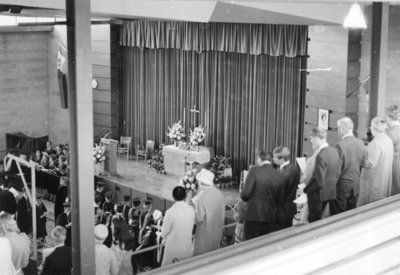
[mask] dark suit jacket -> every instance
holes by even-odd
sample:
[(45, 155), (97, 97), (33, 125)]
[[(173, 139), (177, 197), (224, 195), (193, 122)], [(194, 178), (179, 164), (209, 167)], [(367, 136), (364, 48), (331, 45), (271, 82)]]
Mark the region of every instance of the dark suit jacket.
[(339, 180), (337, 186), (337, 193), (338, 197), (346, 196), (348, 194), (352, 192), (356, 197), (359, 193), (359, 186), (360, 180), (361, 166), (364, 154), (365, 147), (363, 141), (353, 136), (348, 136), (343, 139), (336, 145), (339, 155), (341, 163), (341, 172)]
[(293, 202), (296, 198), (296, 194), (298, 186), (300, 179), (300, 172), (299, 168), (295, 165), (290, 163), (282, 168), (281, 172), (284, 178), (284, 184), (285, 188), (284, 193), (284, 211), (287, 221), (291, 220), (297, 211), (296, 204)]
[(60, 275), (68, 274), (69, 275), (71, 274), (72, 264), (72, 251), (71, 247), (65, 246), (60, 246), (62, 247), (57, 247), (46, 259), (43, 268), (41, 275), (53, 275), (55, 274)]
[(0, 212), (3, 211), (10, 214), (15, 214), (17, 211), (17, 204), (16, 200), (14, 196), (9, 190), (5, 189), (1, 190), (0, 191)]
[(17, 224), (21, 232), (28, 234), (31, 233), (31, 209), (29, 203), (26, 198), (23, 195), (19, 200), (17, 204)]
[(245, 220), (249, 221), (266, 222), (273, 224), (276, 222), (276, 214), (278, 207), (283, 204), (284, 186), (284, 179), (282, 175), (273, 168), (271, 164), (266, 164), (261, 166), (251, 168), (246, 179), (243, 189), (240, 195), (243, 201), (248, 202), (248, 208)]
[(59, 214), (63, 213), (64, 212), (64, 208), (63, 203), (64, 205), (65, 201), (69, 194), (69, 188), (68, 186), (60, 185), (58, 189), (56, 195), (54, 206), (54, 217), (57, 218)]
[(340, 163), (338, 151), (333, 146), (329, 146), (322, 149), (318, 154), (315, 161), (315, 166), (312, 177), (307, 185), (304, 190), (306, 193), (315, 192), (319, 192), (319, 197), (321, 202), (323, 202), (331, 200), (336, 199), (336, 186), (339, 178), (340, 172)]

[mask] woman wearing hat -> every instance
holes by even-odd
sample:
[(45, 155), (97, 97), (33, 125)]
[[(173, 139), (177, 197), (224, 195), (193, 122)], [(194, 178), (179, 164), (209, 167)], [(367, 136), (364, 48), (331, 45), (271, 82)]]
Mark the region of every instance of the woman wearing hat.
[(192, 199), (195, 209), (195, 216), (196, 228), (194, 240), (194, 255), (198, 255), (204, 253), (218, 249), (222, 238), (223, 227), (225, 215), (225, 198), (221, 191), (215, 188), (213, 181), (214, 181), (214, 174), (210, 171), (206, 169), (202, 169), (200, 173), (197, 174), (196, 178), (199, 182), (200, 192)]
[(394, 195), (400, 193), (400, 107), (393, 105), (387, 108), (386, 111), (387, 122), (389, 127), (387, 133), (393, 142), (394, 148), (393, 162), (392, 169), (393, 169), (392, 174), (392, 190), (391, 195)]
[(370, 128), (374, 139), (368, 144), (366, 156), (363, 162), (363, 167), (360, 178), (360, 188), (357, 206), (361, 206), (387, 197), (391, 195), (392, 179), (393, 146), (393, 143), (389, 136), (385, 133), (387, 126), (385, 122), (379, 117), (375, 117), (371, 122)]
[(109, 248), (103, 244), (109, 233), (108, 228), (102, 224), (95, 225), (94, 235), (95, 233), (95, 256), (96, 270), (96, 274), (104, 274), (117, 275), (119, 270), (117, 259), (114, 251)]

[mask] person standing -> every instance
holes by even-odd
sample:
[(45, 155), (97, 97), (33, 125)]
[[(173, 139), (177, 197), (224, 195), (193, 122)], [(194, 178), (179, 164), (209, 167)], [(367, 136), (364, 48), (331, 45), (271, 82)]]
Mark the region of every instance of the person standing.
[(115, 252), (103, 244), (109, 233), (108, 229), (104, 224), (99, 224), (95, 226), (95, 251), (96, 273), (98, 275), (118, 275), (119, 268)]
[(25, 193), (25, 189), (21, 182), (15, 180), (12, 184), (13, 188), (18, 192), (17, 199), (17, 224), (20, 231), (27, 234), (28, 235), (32, 232), (31, 215), (31, 206), (27, 198)]
[(273, 156), (271, 152), (264, 150), (260, 150), (258, 153), (258, 166), (250, 169), (240, 194), (241, 199), (247, 203), (247, 211), (244, 222), (244, 238), (247, 240), (264, 235), (276, 230), (277, 212), (279, 207), (283, 205), (284, 187), (284, 179), (280, 172), (274, 169), (271, 162)]
[(296, 194), (298, 186), (300, 182), (300, 171), (298, 167), (294, 164), (290, 163), (290, 152), (288, 148), (280, 146), (273, 150), (274, 163), (279, 164), (279, 169), (283, 176), (284, 180), (284, 194), (282, 211), (283, 217), (279, 220), (281, 220), (281, 227), (286, 228), (292, 226), (294, 216), (297, 212), (297, 208), (295, 203), (293, 202), (296, 198)]
[(388, 129), (386, 124), (379, 116), (372, 119), (370, 128), (374, 138), (368, 145), (366, 149), (366, 157), (363, 162), (363, 169), (361, 173), (360, 184), (360, 194), (357, 202), (357, 206), (361, 206), (387, 197), (391, 195), (392, 187), (392, 176), (393, 148), (393, 143), (389, 136), (384, 132)]
[(105, 190), (104, 192), (105, 183), (101, 181), (97, 181), (96, 184), (96, 188), (94, 196), (96, 202), (99, 202), (99, 205), (100, 209), (103, 209), (103, 205), (105, 201), (105, 194), (104, 196)]
[(0, 188), (0, 212), (4, 211), (5, 212), (9, 214), (14, 215), (17, 211), (17, 202), (15, 198), (13, 193), (9, 191), (10, 186), (11, 182), (8, 176), (4, 176), (8, 178), (4, 178), (3, 188)]
[(335, 147), (338, 151), (341, 165), (341, 170), (336, 189), (337, 195), (336, 199), (332, 200), (330, 204), (331, 215), (337, 214), (356, 207), (359, 193), (360, 175), (361, 173), (362, 163), (365, 151), (365, 146), (363, 141), (353, 136), (353, 131), (354, 125), (352, 120), (347, 117), (337, 120), (338, 134), (341, 139)]
[(320, 220), (327, 211), (329, 214), (329, 201), (336, 199), (336, 187), (340, 174), (340, 165), (339, 154), (335, 147), (329, 146), (326, 140), (327, 135), (326, 130), (316, 127), (311, 130), (310, 137), (311, 146), (319, 152), (316, 156), (314, 168), (311, 178), (306, 184), (304, 191), (307, 195), (309, 214), (309, 222)]
[(386, 120), (389, 127), (387, 132), (388, 136), (392, 139), (394, 148), (393, 160), (392, 171), (392, 188), (391, 195), (394, 195), (400, 193), (400, 106), (391, 105), (386, 110)]
[(218, 249), (222, 239), (223, 226), (225, 217), (225, 199), (223, 194), (214, 185), (214, 174), (210, 171), (206, 169), (202, 169), (197, 175), (196, 178), (199, 183), (200, 191), (192, 200), (195, 211), (195, 221), (196, 227), (194, 241), (194, 255), (198, 255)]
[(126, 222), (128, 223), (129, 221), (129, 216), (128, 216), (130, 208), (131, 208), (131, 197), (129, 195), (125, 195), (123, 198), (123, 208), (122, 213), (124, 217)]
[(68, 197), (69, 197), (69, 189), (70, 181), (68, 177), (60, 177), (60, 185), (57, 190), (55, 199), (54, 208), (54, 217), (57, 218), (59, 214), (63, 213), (64, 209), (64, 207), (63, 205)]
[(195, 220), (195, 213), (193, 207), (189, 205), (185, 202), (186, 194), (185, 188), (178, 186), (173, 189), (172, 193), (175, 203), (172, 207), (167, 210), (162, 227), (161, 235), (164, 240), (165, 244), (164, 257), (161, 266), (165, 266), (172, 263), (177, 260), (179, 261), (192, 256), (193, 255), (192, 244), (192, 233)]

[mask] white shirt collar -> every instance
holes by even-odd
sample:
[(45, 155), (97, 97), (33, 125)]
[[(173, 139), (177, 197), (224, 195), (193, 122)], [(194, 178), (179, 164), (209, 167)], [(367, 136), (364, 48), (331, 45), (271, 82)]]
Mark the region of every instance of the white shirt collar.
[(344, 139), (344, 138), (353, 136), (355, 135), (351, 132), (348, 133), (342, 136), (342, 139)]
[(271, 164), (271, 161), (267, 160), (264, 161), (259, 164), (259, 166), (262, 166), (266, 164)]
[(286, 166), (290, 164), (290, 161), (289, 160), (280, 165), (280, 168), (281, 170)]

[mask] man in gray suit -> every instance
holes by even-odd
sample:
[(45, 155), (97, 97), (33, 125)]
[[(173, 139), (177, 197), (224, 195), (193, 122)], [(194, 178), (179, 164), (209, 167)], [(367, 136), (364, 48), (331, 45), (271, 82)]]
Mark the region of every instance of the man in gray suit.
[(278, 208), (283, 204), (284, 186), (284, 178), (278, 171), (273, 168), (271, 163), (272, 157), (272, 153), (261, 149), (258, 154), (258, 166), (251, 168), (247, 176), (244, 186), (240, 193), (241, 199), (249, 204), (244, 221), (244, 238), (247, 240), (270, 233), (276, 229), (276, 216)]
[(354, 125), (352, 120), (347, 117), (337, 120), (338, 134), (341, 138), (336, 147), (338, 151), (341, 164), (341, 172), (339, 180), (337, 184), (337, 198), (330, 202), (331, 215), (337, 214), (356, 207), (360, 186), (360, 179), (361, 167), (365, 149), (364, 142), (353, 136), (353, 129)]
[(313, 128), (310, 134), (310, 140), (314, 149), (315, 147), (319, 151), (316, 157), (314, 170), (312, 176), (303, 191), (307, 194), (309, 213), (309, 223), (321, 219), (325, 210), (329, 209), (329, 201), (336, 199), (336, 185), (338, 181), (340, 173), (340, 164), (338, 151), (327, 143), (326, 138), (327, 134), (325, 129), (320, 128)]

